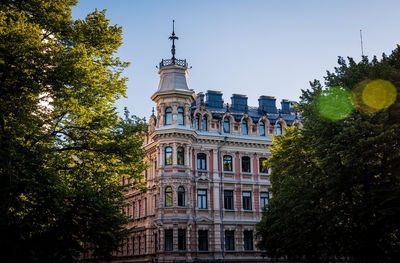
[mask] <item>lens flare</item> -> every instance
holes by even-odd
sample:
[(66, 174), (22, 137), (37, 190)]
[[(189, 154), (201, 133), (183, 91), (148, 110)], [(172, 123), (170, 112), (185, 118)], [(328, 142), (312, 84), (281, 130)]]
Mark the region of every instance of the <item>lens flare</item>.
[(388, 107), (394, 103), (396, 99), (397, 95), (397, 91), (393, 84), (386, 80), (377, 79), (379, 80), (365, 80), (357, 84), (352, 90), (351, 95), (351, 99), (354, 106), (358, 111), (365, 113), (370, 114)]
[(351, 114), (354, 109), (351, 101), (350, 90), (340, 87), (331, 87), (323, 92), (323, 94), (319, 97), (318, 102), (318, 106), (320, 114), (324, 117), (331, 120), (340, 120), (345, 118)]
[(365, 87), (362, 93), (362, 98), (365, 104), (374, 109), (379, 110), (383, 109), (388, 107), (395, 102), (397, 94), (396, 88), (394, 86), (391, 82), (384, 80), (375, 80), (368, 83)]

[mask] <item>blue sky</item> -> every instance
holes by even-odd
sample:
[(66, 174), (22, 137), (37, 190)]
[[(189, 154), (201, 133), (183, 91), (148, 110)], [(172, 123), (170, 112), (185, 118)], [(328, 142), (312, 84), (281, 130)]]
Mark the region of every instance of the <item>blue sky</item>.
[(332, 70), (337, 64), (337, 56), (349, 56), (359, 60), (361, 55), (359, 29), (363, 30), (364, 54), (370, 56), (376, 55), (380, 57), (383, 52), (389, 54), (400, 42), (399, 0), (352, 0), (319, 1), (304, 0), (224, 1), (142, 0), (82, 0), (72, 10), (73, 18), (83, 18), (95, 9), (107, 9), (106, 14), (113, 24), (117, 24), (123, 27), (123, 43), (117, 55), (124, 61), (129, 61), (132, 65), (124, 72), (129, 79), (126, 99), (121, 99), (117, 104), (120, 111), (126, 106), (132, 114), (148, 118), (154, 105), (150, 98), (157, 89), (159, 78), (156, 67), (162, 58), (170, 58), (171, 43), (168, 39), (171, 32), (172, 18), (176, 20), (175, 31), (179, 39), (176, 43), (176, 58), (186, 58), (191, 68), (188, 78), (189, 86), (197, 92), (209, 90), (220, 90), (224, 95), (224, 101), (230, 103), (230, 98), (233, 93), (246, 94), (250, 106), (257, 106), (259, 95), (276, 96), (279, 108), (281, 99), (298, 100), (302, 89), (308, 89), (310, 80), (317, 79), (323, 80), (326, 70)]

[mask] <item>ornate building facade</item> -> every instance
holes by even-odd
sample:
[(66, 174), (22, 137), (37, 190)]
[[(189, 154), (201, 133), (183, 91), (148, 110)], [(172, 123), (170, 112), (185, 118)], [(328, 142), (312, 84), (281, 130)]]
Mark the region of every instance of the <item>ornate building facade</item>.
[(256, 249), (255, 225), (260, 219), (263, 206), (268, 203), (270, 183), (268, 170), (264, 164), (270, 155), (271, 135), (281, 134), (286, 125), (301, 125), (291, 101), (283, 100), (279, 112), (274, 97), (260, 96), (258, 107), (248, 107), (246, 95), (232, 94), (230, 105), (223, 101), (221, 91), (209, 91), (197, 94), (189, 88), (187, 83), (188, 67), (186, 60), (175, 59), (175, 41), (177, 37), (172, 33), (172, 58), (161, 61), (159, 68), (160, 80), (158, 88), (151, 98), (156, 104), (156, 113), (153, 113), (149, 121), (148, 135), (145, 139), (144, 148), (150, 168), (145, 173), (147, 192), (131, 189), (126, 195), (127, 207), (126, 212), (132, 220), (127, 226), (132, 234), (118, 253), (118, 262), (249, 262), (262, 261), (261, 253)]

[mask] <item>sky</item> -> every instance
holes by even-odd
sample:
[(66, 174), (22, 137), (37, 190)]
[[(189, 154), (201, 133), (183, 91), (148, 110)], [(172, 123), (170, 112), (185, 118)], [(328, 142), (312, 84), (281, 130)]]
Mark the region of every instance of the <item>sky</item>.
[(72, 10), (73, 19), (82, 18), (96, 9), (100, 10), (107, 9), (106, 15), (112, 23), (123, 27), (123, 43), (117, 54), (123, 61), (131, 62), (130, 66), (123, 74), (128, 77), (126, 97), (116, 102), (120, 113), (126, 106), (132, 114), (148, 119), (155, 104), (150, 98), (157, 91), (159, 80), (158, 71), (156, 67), (163, 58), (171, 58), (171, 44), (169, 39), (172, 29), (172, 20), (175, 19), (175, 32), (179, 39), (176, 43), (176, 58), (187, 59), (190, 67), (188, 78), (189, 87), (197, 93), (209, 90), (217, 90), (223, 93), (224, 102), (231, 103), (230, 97), (235, 93), (248, 95), (248, 106), (258, 106), (258, 99), (260, 95), (276, 96), (278, 109), (283, 98), (298, 101), (302, 89), (309, 89), (309, 82), (315, 79), (323, 80), (327, 70), (332, 71), (337, 64), (337, 56), (352, 57), (358, 62), (361, 58), (360, 30), (362, 30), (364, 55), (381, 57), (382, 53), (390, 54), (400, 42), (399, 0), (337, 0), (333, 1), (309, 0), (266, 0), (262, 1), (250, 0), (189, 1), (179, 0), (81, 0)]

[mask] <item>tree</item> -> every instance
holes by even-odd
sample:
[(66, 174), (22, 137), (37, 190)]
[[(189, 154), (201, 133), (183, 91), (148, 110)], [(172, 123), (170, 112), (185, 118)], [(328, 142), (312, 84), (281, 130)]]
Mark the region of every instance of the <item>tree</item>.
[(114, 55), (121, 44), (122, 27), (110, 25), (104, 11), (95, 11), (82, 20), (71, 20), (71, 7), (77, 3), (73, 0), (57, 0), (51, 1), (39, 0), (17, 1), (3, 1), (0, 7), (0, 191), (0, 246), (7, 252), (3, 255), (11, 261), (69, 262), (77, 259), (81, 253), (89, 251), (96, 257), (108, 260), (127, 234), (124, 226), (128, 219), (122, 214), (125, 186), (119, 184), (121, 176), (130, 177), (136, 186), (143, 187), (141, 174), (146, 168), (144, 161), (145, 155), (141, 149), (143, 133), (146, 129), (144, 121), (126, 112), (124, 120), (118, 116), (114, 104), (116, 100), (125, 95), (126, 79), (120, 74), (129, 65)]
[[(311, 82), (311, 89), (303, 92), (299, 106), (302, 115), (303, 129), (288, 128), (285, 135), (276, 137), (269, 165), (272, 169), (271, 180), (273, 197), (257, 228), (261, 240), (258, 245), (271, 257), (287, 257), (293, 261), (316, 262), (333, 261), (339, 258), (346, 258), (353, 262), (400, 262), (400, 222), (396, 219), (400, 217), (400, 149), (399, 145), (400, 107), (400, 50), (396, 49), (388, 58), (385, 54), (379, 62), (375, 56), (370, 62), (366, 56), (358, 63), (349, 57), (347, 61), (339, 57), (339, 65), (333, 73), (327, 72), (325, 88), (317, 81)], [(397, 95), (389, 106), (376, 99), (394, 98), (389, 93), (382, 97), (384, 87), (388, 82)], [(372, 101), (368, 101), (370, 91), (379, 92), (373, 94)]]

